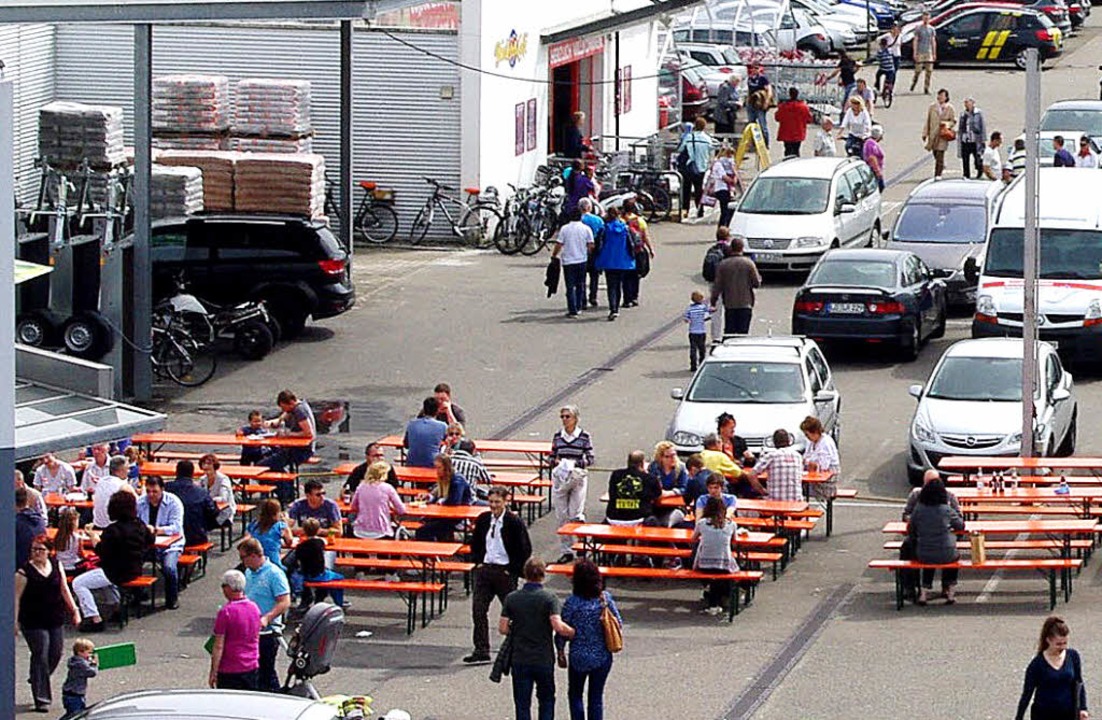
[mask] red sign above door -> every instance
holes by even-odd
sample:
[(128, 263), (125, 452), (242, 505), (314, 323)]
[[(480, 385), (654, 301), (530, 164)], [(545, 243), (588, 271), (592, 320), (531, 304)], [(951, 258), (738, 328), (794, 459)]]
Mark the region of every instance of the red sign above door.
[(591, 36), (575, 38), (552, 45), (548, 48), (549, 67), (554, 68), (574, 62), (603, 52), (605, 47), (605, 36)]

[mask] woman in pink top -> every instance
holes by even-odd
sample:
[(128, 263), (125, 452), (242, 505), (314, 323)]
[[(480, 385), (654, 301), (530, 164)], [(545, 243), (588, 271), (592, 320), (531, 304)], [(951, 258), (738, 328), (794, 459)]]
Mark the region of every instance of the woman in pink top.
[(388, 463), (379, 460), (368, 467), (364, 480), (357, 488), (351, 500), (351, 511), (355, 518), (353, 524), (353, 533), (357, 538), (372, 539), (392, 537), (394, 532), (391, 523), (392, 514), (405, 514), (405, 507), (395, 489), (385, 481), (391, 468)]
[(214, 641), (211, 653), (211, 663), (208, 683), (212, 688), (254, 690), (258, 689), (259, 647), (259, 634), (261, 627), (261, 614), (256, 604), (244, 595), (245, 577), (239, 570), (229, 570), (223, 576), (221, 587), (227, 602), (217, 613), (214, 628)]

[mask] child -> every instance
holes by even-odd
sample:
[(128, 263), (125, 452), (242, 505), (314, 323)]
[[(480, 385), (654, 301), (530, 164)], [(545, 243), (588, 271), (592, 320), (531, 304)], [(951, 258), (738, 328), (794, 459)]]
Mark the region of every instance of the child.
[[(258, 410), (252, 410), (248, 416), (248, 424), (244, 426), (238, 431), (239, 435), (248, 436), (267, 435), (268, 431), (262, 413)], [(240, 459), (240, 465), (255, 465), (260, 463), (270, 451), (270, 448), (243, 446)]]
[(81, 548), (83, 537), (79, 530), (79, 512), (73, 507), (61, 507), (58, 512), (58, 527), (54, 542), (58, 562), (65, 570), (67, 575), (72, 576), (87, 569), (84, 555)]
[(129, 462), (128, 479), (133, 488), (138, 489), (140, 484), (140, 465), (146, 461), (146, 454), (138, 446), (132, 445), (124, 450), (124, 455)]
[(87, 690), (87, 680), (97, 675), (98, 659), (94, 656), (95, 646), (91, 641), (83, 638), (77, 638), (73, 645), (73, 653), (68, 662), (68, 674), (62, 688), (63, 706), (66, 712), (65, 718), (72, 717), (84, 710), (86, 705), (85, 701)]
[[(316, 582), (344, 579), (342, 575), (326, 568), (325, 563), (326, 541), (318, 535), (321, 523), (315, 518), (308, 518), (303, 521), (302, 527), (305, 537), (297, 546), (294, 553), (300, 570), (292, 574), (292, 586), (300, 596), (301, 607), (308, 607), (312, 600), (311, 590), (305, 587), (304, 582)], [(323, 600), (328, 592), (332, 597), (333, 603), (339, 607), (343, 607), (343, 590), (334, 589), (330, 591), (315, 588), (317, 602)]]
[[(693, 540), (696, 547), (693, 569), (711, 574), (728, 574), (738, 570), (738, 566), (732, 555), (731, 548), (735, 524), (727, 519), (727, 509), (722, 498), (709, 495), (702, 513), (696, 524), (693, 535)], [(705, 594), (705, 607), (703, 612), (710, 615), (718, 615), (723, 612), (723, 604), (730, 596), (732, 588), (731, 580), (712, 580)]]
[(706, 344), (707, 322), (709, 318), (709, 308), (704, 302), (704, 295), (697, 290), (691, 293), (691, 302), (683, 317), (689, 325), (690, 370), (695, 372), (699, 362), (703, 362), (706, 355)]
[[(890, 94), (893, 89), (896, 78), (896, 72), (894, 59), (888, 46), (888, 42), (887, 38), (881, 38), (877, 55), (878, 68), (875, 78), (875, 84), (878, 89), (883, 88), (881, 92), (885, 94)], [(883, 85), (881, 85), (881, 78), (883, 78)]]

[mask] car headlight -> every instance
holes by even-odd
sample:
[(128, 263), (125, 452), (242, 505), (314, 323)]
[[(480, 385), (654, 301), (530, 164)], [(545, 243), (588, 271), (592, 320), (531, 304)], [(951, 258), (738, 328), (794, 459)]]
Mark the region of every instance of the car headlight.
[(912, 425), (912, 436), (916, 439), (922, 442), (931, 443), (936, 441), (936, 435), (924, 420), (920, 417), (916, 417)]
[(979, 314), (993, 316), (997, 315), (997, 313), (992, 295), (979, 295), (976, 300), (976, 313)]
[(702, 444), (702, 437), (693, 433), (685, 431), (677, 431), (672, 435), (672, 440), (676, 445), (683, 446), (696, 446)]
[(804, 236), (795, 238), (794, 243), (796, 247), (814, 247), (827, 244), (826, 238), (815, 236)]
[(1096, 324), (1102, 319), (1102, 303), (1100, 303), (1099, 299), (1092, 299), (1088, 305), (1085, 315), (1085, 323)]
[(1020, 447), (1022, 436), (1022, 432), (1017, 432), (1008, 436), (1007, 445), (1019, 445)]

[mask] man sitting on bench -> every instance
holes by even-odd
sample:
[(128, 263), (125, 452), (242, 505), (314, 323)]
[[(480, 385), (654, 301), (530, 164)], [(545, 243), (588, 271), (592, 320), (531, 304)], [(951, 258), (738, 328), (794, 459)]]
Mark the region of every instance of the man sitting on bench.
[(627, 467), (615, 470), (610, 474), (606, 522), (611, 525), (628, 526), (639, 525), (653, 516), (655, 502), (662, 494), (660, 482), (645, 470), (646, 457), (644, 452), (637, 450), (630, 453), (627, 459)]

